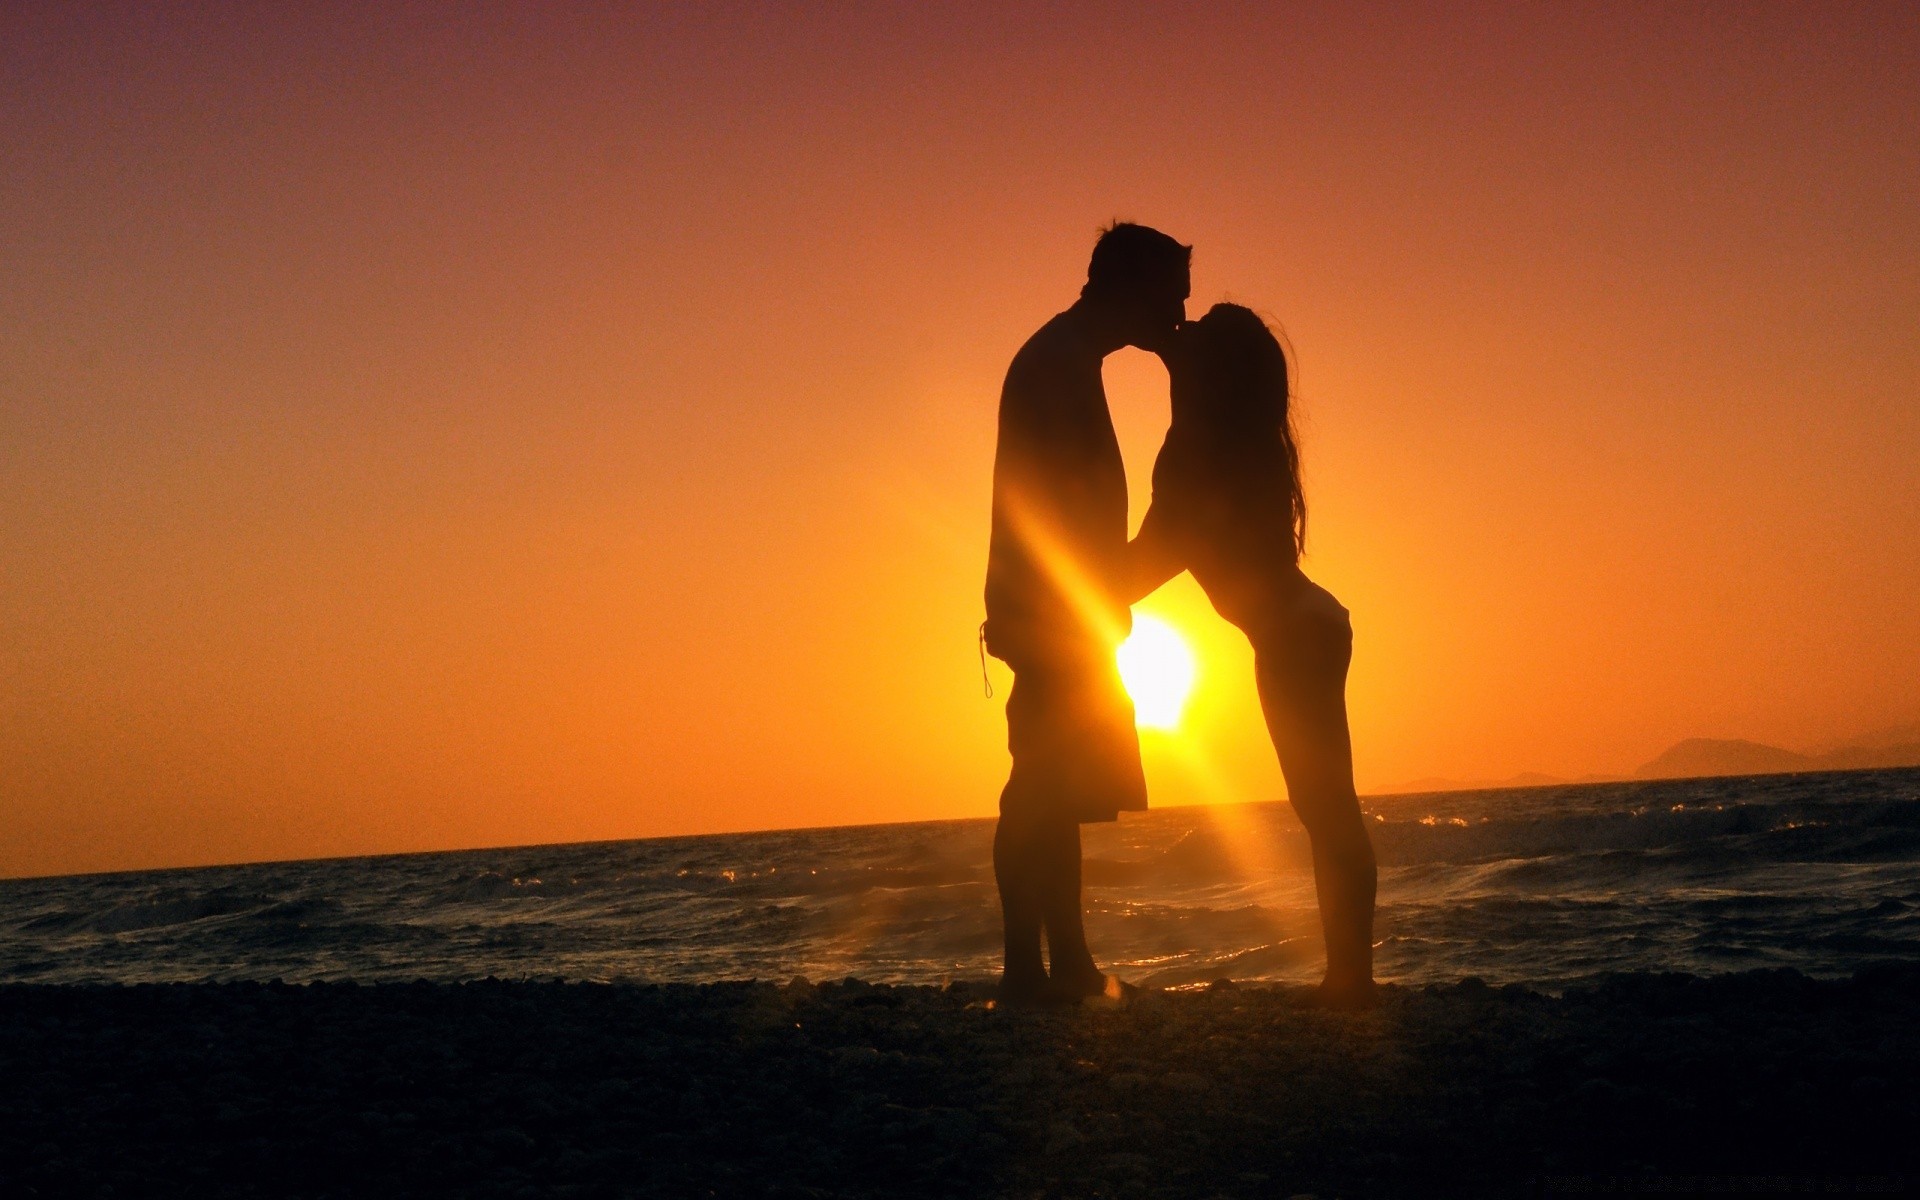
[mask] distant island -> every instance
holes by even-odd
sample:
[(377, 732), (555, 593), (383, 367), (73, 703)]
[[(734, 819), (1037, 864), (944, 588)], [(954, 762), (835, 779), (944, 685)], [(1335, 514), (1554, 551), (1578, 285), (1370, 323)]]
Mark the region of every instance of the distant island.
[(1462, 780), (1438, 777), (1422, 778), (1379, 790), (1380, 794), (1532, 787), (1613, 781), (1769, 774), (1920, 766), (1920, 722), (1877, 731), (1820, 751), (1798, 752), (1743, 739), (1690, 738), (1680, 741), (1629, 775), (1588, 775), (1570, 779), (1531, 771), (1500, 779)]

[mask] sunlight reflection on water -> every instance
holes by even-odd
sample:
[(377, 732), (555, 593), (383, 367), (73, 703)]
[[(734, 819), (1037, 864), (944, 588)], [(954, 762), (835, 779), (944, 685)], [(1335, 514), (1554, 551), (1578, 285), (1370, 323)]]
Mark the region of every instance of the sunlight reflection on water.
[[(916, 982), (990, 976), (998, 969), (1000, 926), (990, 863), (991, 822), (982, 820), (382, 857), (0, 882), (0, 980), (52, 982), (233, 979), (554, 977), (606, 979), (839, 978)], [(1605, 970), (1724, 970), (1775, 965), (1836, 974), (1876, 961), (1920, 956), (1920, 769), (1802, 776), (1589, 785), (1367, 799), (1381, 871), (1378, 962), (1381, 978), (1416, 982), (1463, 977), (1550, 983)], [(1131, 981), (1164, 986), (1219, 979), (1310, 981), (1321, 968), (1318, 928), (1307, 840), (1284, 803), (1161, 810), (1085, 829), (1088, 934), (1101, 960)]]

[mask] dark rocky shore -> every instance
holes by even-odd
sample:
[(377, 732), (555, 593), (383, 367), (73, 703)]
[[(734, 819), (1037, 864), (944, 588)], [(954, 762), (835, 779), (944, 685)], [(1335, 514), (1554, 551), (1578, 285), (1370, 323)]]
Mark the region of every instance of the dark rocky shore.
[(1299, 989), (1231, 987), (1141, 998), (1127, 1008), (996, 1012), (970, 990), (834, 984), (605, 985), (490, 981), (460, 985), (0, 987), (0, 1195), (1053, 1196), (1477, 1196), (1643, 1192), (1901, 1193), (1920, 1168), (1920, 967), (1893, 967), (1831, 982), (1783, 973), (1617, 977), (1555, 997), (1516, 987), (1389, 988), (1380, 1010), (1355, 1017), (1312, 1010)]

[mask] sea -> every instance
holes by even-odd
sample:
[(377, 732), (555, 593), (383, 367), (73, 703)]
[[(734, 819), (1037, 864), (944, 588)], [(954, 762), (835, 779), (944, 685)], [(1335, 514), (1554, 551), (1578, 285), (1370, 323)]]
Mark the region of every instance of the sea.
[[(992, 821), (983, 819), (457, 851), (0, 881), (0, 982), (61, 983), (258, 980), (455, 981), (481, 978), (652, 981), (839, 979), (918, 984), (991, 979), (998, 969), (1000, 929), (990, 858)], [(1610, 972), (1720, 973), (1770, 967), (1836, 977), (1879, 962), (1920, 962), (1920, 768), (1390, 795), (1363, 798), (1380, 866), (1377, 976), (1410, 985), (1474, 978), (1554, 989)], [(1104, 967), (1140, 986), (1182, 988), (1219, 980), (1313, 982), (1323, 963), (1307, 838), (1285, 802), (1161, 809), (1083, 828), (1088, 937)]]

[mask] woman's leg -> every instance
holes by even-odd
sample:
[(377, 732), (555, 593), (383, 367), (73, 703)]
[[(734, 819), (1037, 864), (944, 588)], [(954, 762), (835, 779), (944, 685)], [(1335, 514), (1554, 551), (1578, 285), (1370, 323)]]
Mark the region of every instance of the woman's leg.
[(1327, 959), (1323, 996), (1333, 1003), (1366, 1003), (1372, 999), (1372, 927), (1378, 873), (1371, 841), (1357, 802), (1344, 692), (1351, 651), (1351, 632), (1344, 609), (1323, 589), (1312, 584), (1255, 642), (1256, 678), (1263, 709), (1294, 807), (1310, 837)]

